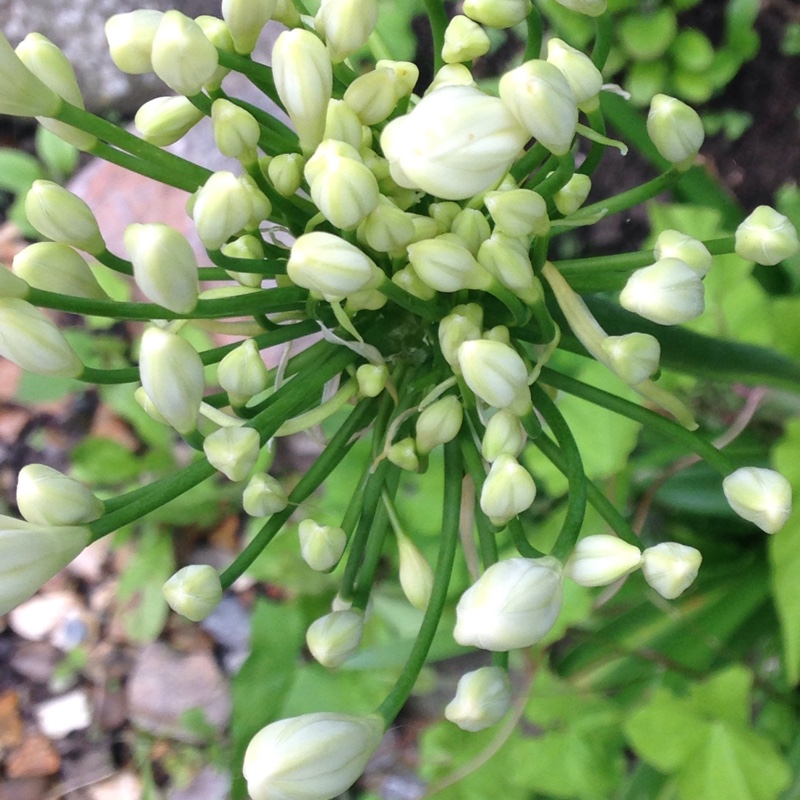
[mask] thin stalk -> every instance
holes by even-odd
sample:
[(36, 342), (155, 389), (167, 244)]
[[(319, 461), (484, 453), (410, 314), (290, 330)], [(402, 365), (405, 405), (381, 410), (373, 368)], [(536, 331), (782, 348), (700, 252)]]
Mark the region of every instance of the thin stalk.
[(426, 10), (430, 24), (433, 42), (434, 72), (438, 71), (444, 64), (442, 56), (442, 50), (444, 43), (444, 37), (445, 31), (448, 25), (448, 16), (444, 5), (443, 0), (424, 0)]
[(274, 83), (272, 68), (256, 62), (249, 57), (228, 52), (218, 48), (219, 64), (224, 67), (242, 73), (258, 88), (272, 100), (283, 108)]
[(574, 158), (570, 152), (562, 156), (557, 157), (558, 165), (554, 171), (549, 175), (545, 177), (533, 188), (549, 202), (553, 194), (563, 187), (571, 178), (575, 171), (575, 167)]
[(517, 183), (526, 177), (550, 157), (550, 152), (542, 145), (537, 141), (525, 154), (525, 155), (512, 166), (510, 171)]
[(98, 139), (93, 147), (86, 151), (108, 162), (122, 167), (127, 170), (181, 190), (189, 192), (195, 191), (197, 186), (194, 180), (182, 177), (169, 169), (157, 167), (150, 162), (111, 146)]
[(543, 29), (542, 18), (536, 6), (533, 6), (526, 19), (527, 35), (526, 45), (523, 57), (523, 63), (535, 59), (540, 59), (542, 47)]
[(116, 255), (111, 252), (107, 249), (95, 256), (99, 262), (108, 268), (121, 274), (124, 274), (129, 276), (133, 275), (133, 267), (131, 262)]
[(403, 289), (388, 278), (386, 278), (377, 289), (396, 304), (429, 321), (439, 320), (446, 312), (434, 301), (422, 300)]
[[(576, 171), (579, 173), (591, 176), (600, 162), (605, 151), (605, 145), (598, 141), (593, 141), (588, 154), (584, 161)], [(604, 136), (607, 132), (604, 116), (599, 108), (587, 114), (591, 128)]]
[(595, 41), (591, 58), (596, 67), (601, 71), (604, 67), (608, 57), (612, 43), (612, 18), (610, 13), (606, 12), (596, 18), (596, 32)]

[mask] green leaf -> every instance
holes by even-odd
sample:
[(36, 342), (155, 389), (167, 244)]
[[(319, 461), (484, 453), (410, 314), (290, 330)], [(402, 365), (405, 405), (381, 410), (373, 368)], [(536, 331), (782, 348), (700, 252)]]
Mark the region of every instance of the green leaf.
[(97, 486), (118, 485), (134, 479), (143, 471), (142, 461), (121, 444), (109, 438), (96, 436), (89, 436), (82, 439), (73, 451), (72, 460), (74, 476), (82, 482)]
[(35, 140), (36, 152), (46, 167), (51, 179), (62, 184), (76, 169), (78, 164), (79, 151), (75, 146), (65, 141), (40, 125), (37, 129)]
[(695, 709), (700, 713), (711, 718), (717, 718), (746, 726), (748, 725), (750, 714), (750, 703), (749, 698), (753, 680), (752, 672), (742, 665), (734, 664), (703, 682), (691, 685), (689, 697)]
[(0, 148), (0, 188), (13, 194), (25, 194), (34, 181), (45, 177), (44, 173), (39, 162), (34, 156), (19, 150), (7, 148)]

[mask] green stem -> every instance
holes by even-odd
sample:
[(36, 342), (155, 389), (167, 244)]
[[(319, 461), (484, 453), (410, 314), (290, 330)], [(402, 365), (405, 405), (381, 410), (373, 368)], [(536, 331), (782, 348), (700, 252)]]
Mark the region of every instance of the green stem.
[(530, 60), (539, 59), (541, 55), (542, 46), (543, 30), (542, 18), (537, 8), (533, 6), (526, 19), (527, 33), (526, 45), (522, 61), (524, 63)]
[(443, 0), (424, 0), (424, 3), (430, 24), (433, 42), (434, 72), (438, 71), (444, 64), (442, 56), (442, 50), (444, 43), (444, 34), (449, 22)]
[(591, 58), (596, 67), (601, 71), (605, 66), (612, 44), (612, 15), (606, 12), (596, 18), (596, 34), (595, 41)]
[(131, 262), (118, 256), (111, 252), (107, 248), (102, 252), (95, 256), (99, 262), (108, 268), (118, 273), (130, 276), (133, 275), (133, 267)]
[(429, 321), (438, 321), (446, 312), (434, 301), (422, 300), (403, 289), (387, 277), (377, 289), (396, 304)]
[[(211, 261), (219, 267), (227, 271), (236, 272), (244, 272), (261, 274), (265, 277), (273, 277), (286, 274), (286, 259), (289, 251), (282, 251), (276, 246), (275, 250), (284, 258), (258, 259), (239, 258), (228, 256), (218, 250), (212, 251), (206, 251)], [(267, 244), (267, 248), (273, 247)]]
[[(563, 156), (558, 157), (558, 166), (554, 171), (535, 186), (535, 190), (547, 200), (549, 201), (553, 194), (563, 187), (570, 180), (574, 173), (575, 169), (574, 157), (571, 152)], [(548, 202), (548, 208), (552, 203)]]
[(690, 431), (678, 424), (650, 410), (610, 393), (545, 367), (542, 371), (540, 379), (543, 383), (576, 396), (647, 426), (661, 435), (678, 442), (697, 454), (711, 466), (725, 476), (729, 475), (734, 469), (728, 458), (699, 434)]
[(131, 172), (136, 173), (181, 190), (189, 192), (195, 191), (197, 187), (192, 179), (184, 178), (169, 169), (159, 168), (152, 163), (113, 147), (98, 139), (93, 147), (86, 151), (110, 163), (118, 165)]
[(458, 441), (451, 441), (444, 446), (444, 490), (441, 540), (431, 595), (421, 626), (403, 670), (394, 686), (376, 712), (383, 717), (387, 726), (391, 724), (409, 697), (427, 657), (443, 612), (453, 569), (459, 538), (461, 494), (463, 468)]
[(542, 145), (537, 141), (525, 154), (525, 155), (512, 166), (510, 171), (515, 180), (518, 182), (525, 178), (546, 160), (550, 157), (550, 152)]
[[(588, 154), (584, 161), (577, 170), (577, 172), (583, 174), (591, 176), (600, 162), (605, 151), (605, 147), (600, 141), (593, 141)], [(591, 128), (602, 135), (606, 135), (607, 131), (604, 117), (600, 108), (599, 108), (587, 114)]]
[(242, 73), (258, 88), (272, 100), (282, 108), (283, 107), (277, 93), (271, 67), (255, 62), (249, 57), (228, 52), (218, 48), (219, 64), (224, 67)]

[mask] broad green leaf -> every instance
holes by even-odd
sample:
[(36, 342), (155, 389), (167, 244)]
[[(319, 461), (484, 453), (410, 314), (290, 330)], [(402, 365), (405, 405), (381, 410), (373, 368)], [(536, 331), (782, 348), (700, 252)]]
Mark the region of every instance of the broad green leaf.
[(747, 726), (751, 712), (749, 698), (753, 680), (753, 674), (742, 665), (734, 664), (701, 683), (693, 684), (690, 689), (689, 698), (697, 712), (711, 718), (717, 718)]
[(40, 164), (35, 157), (20, 150), (5, 148), (0, 148), (0, 189), (4, 190), (13, 194), (22, 194), (26, 193), (34, 181), (45, 177)]
[(14, 396), (15, 400), (22, 405), (35, 405), (60, 400), (85, 388), (85, 384), (79, 381), (67, 378), (40, 375), (26, 371), (22, 371), (19, 384)]
[(610, 701), (599, 695), (575, 687), (568, 682), (561, 680), (545, 668), (540, 668), (532, 691), (525, 708), (525, 717), (536, 725), (546, 727), (553, 727), (576, 723), (584, 716), (596, 716), (613, 712), (614, 708)]
[(125, 446), (110, 438), (95, 436), (89, 436), (82, 439), (72, 453), (73, 472), (77, 479), (90, 485), (108, 486), (121, 484), (134, 479), (143, 471), (144, 467), (142, 460), (129, 451)]
[(74, 172), (78, 164), (79, 151), (74, 145), (70, 144), (40, 125), (36, 130), (35, 143), (36, 151), (47, 169), (51, 180), (61, 183)]

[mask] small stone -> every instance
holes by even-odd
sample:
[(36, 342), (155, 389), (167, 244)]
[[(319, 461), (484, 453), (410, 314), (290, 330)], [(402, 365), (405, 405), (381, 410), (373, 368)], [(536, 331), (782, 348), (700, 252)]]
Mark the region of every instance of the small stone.
[(0, 800), (42, 800), (46, 795), (46, 790), (48, 783), (47, 779), (42, 777), (32, 777), (28, 778), (6, 779), (0, 784)]
[(11, 778), (40, 777), (52, 775), (59, 771), (61, 764), (60, 755), (49, 739), (43, 736), (31, 736), (7, 755), (5, 762), (6, 775)]
[(40, 641), (46, 638), (68, 613), (78, 611), (81, 607), (79, 599), (73, 594), (65, 591), (60, 591), (37, 595), (14, 609), (9, 616), (9, 622), (11, 629), (19, 636), (30, 641)]
[(142, 782), (135, 774), (128, 772), (123, 772), (88, 788), (88, 795), (91, 800), (139, 800), (142, 796)]
[(127, 706), (123, 690), (113, 691), (106, 687), (99, 686), (94, 688), (92, 695), (93, 704), (98, 723), (103, 730), (110, 731), (119, 728), (124, 725), (127, 719)]
[(61, 658), (59, 651), (47, 642), (21, 642), (11, 659), (11, 667), (22, 676), (33, 683), (48, 683), (57, 663)]
[(228, 650), (238, 651), (247, 650), (249, 646), (250, 632), (250, 614), (243, 607), (237, 598), (233, 596), (225, 595), (210, 615), (200, 623), (200, 627), (204, 630), (220, 645)]
[(79, 553), (67, 567), (69, 573), (89, 583), (95, 584), (101, 580), (104, 574), (104, 565), (108, 557), (110, 544), (106, 538), (95, 541)]
[(210, 766), (205, 766), (197, 773), (188, 785), (182, 788), (172, 788), (167, 795), (167, 800), (228, 800), (231, 784), (230, 775), (219, 771)]
[(22, 740), (23, 725), (19, 712), (19, 695), (13, 691), (6, 691), (0, 697), (0, 750), (17, 746)]
[(35, 711), (38, 727), (48, 737), (56, 740), (64, 738), (71, 732), (88, 728), (92, 720), (92, 713), (86, 692), (82, 690), (76, 690), (36, 705)]

